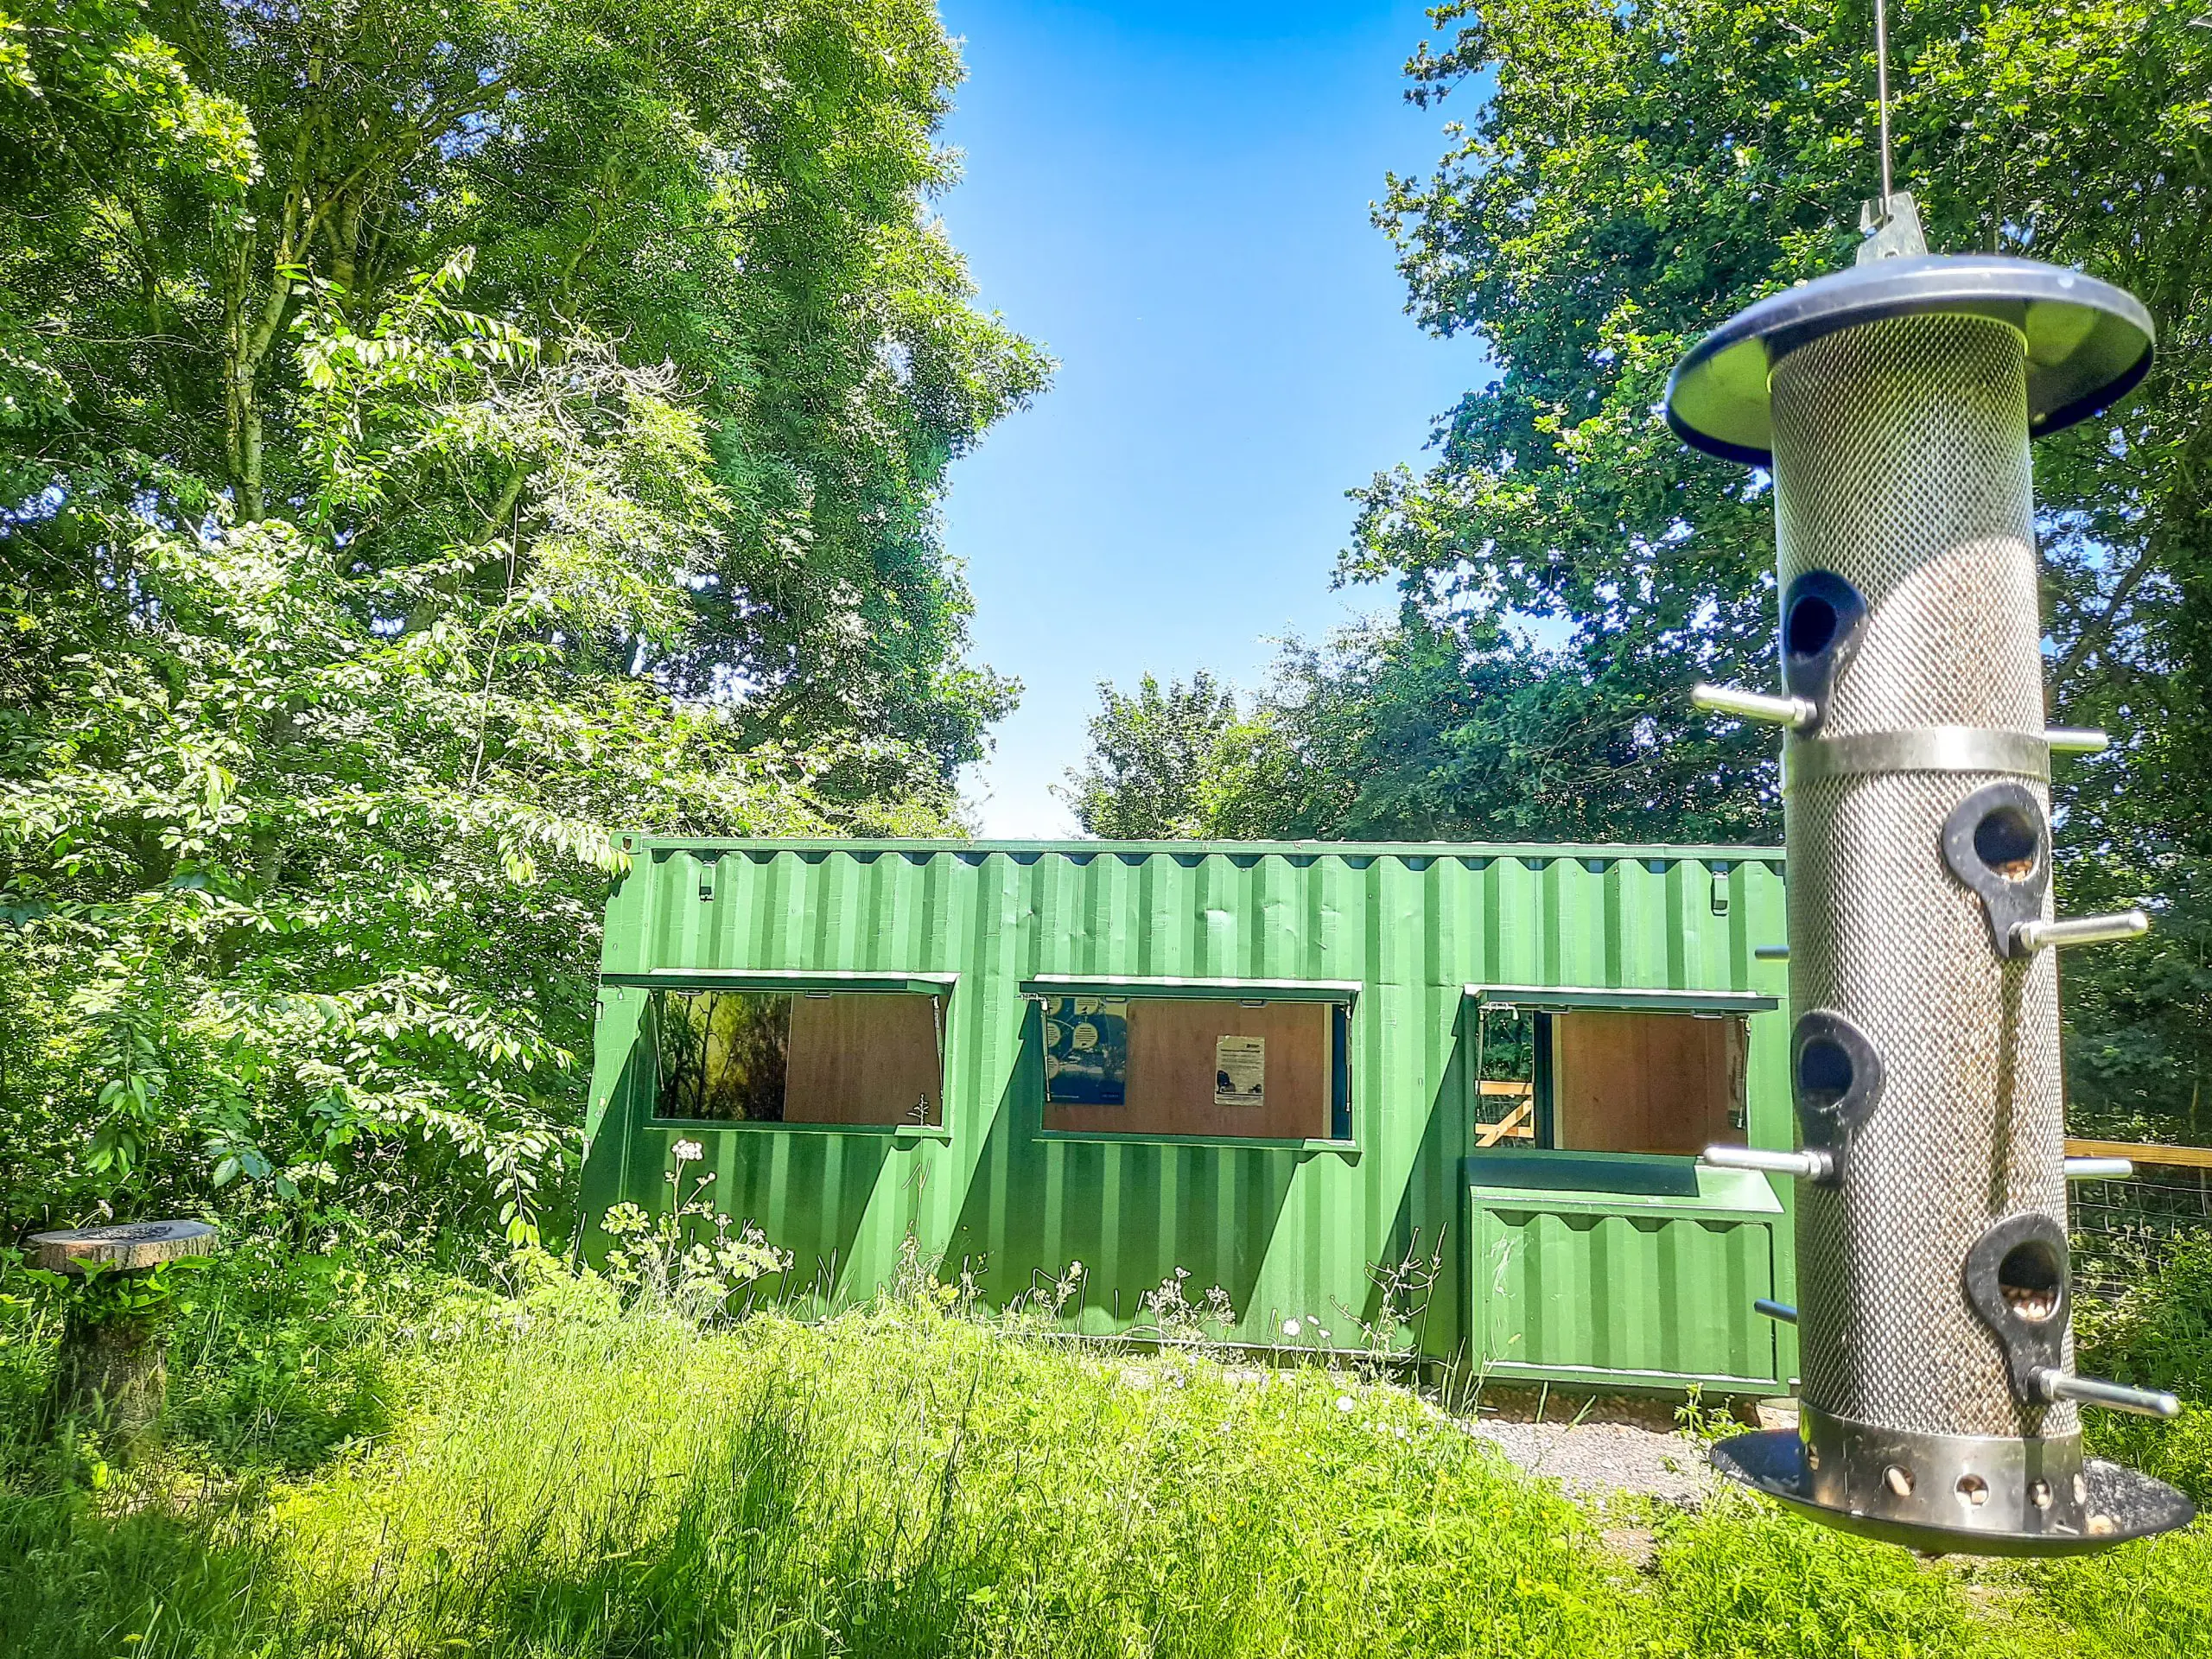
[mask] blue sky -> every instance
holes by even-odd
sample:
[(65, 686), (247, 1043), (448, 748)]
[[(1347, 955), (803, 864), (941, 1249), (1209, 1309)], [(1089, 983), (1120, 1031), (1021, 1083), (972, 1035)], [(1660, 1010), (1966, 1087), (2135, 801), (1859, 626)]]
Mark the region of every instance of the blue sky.
[(1437, 112), (1404, 105), (1401, 67), (1427, 29), (1420, 4), (1351, 0), (1334, 5), (1071, 4), (1009, 0), (942, 0), (970, 71), (945, 137), (965, 152), (965, 178), (939, 205), (988, 307), (1047, 346), (1063, 364), (1053, 389), (953, 467), (945, 530), (976, 592), (976, 655), (1026, 683), (1022, 709), (998, 728), (996, 755), (967, 779), (967, 795), (987, 836), (1072, 834), (1073, 822), (1048, 790), (1080, 756), (1097, 682), (1211, 669), (1247, 687), (1260, 683), (1281, 636), (1320, 634), (1393, 598), (1372, 588), (1332, 592), (1330, 573), (1353, 518), (1344, 491), (1401, 460), (1418, 464), (1433, 419), (1485, 372), (1473, 342), (1429, 339), (1407, 317), (1388, 242), (1368, 221), (1387, 170), (1425, 173), (1444, 149), (1443, 121), (1472, 107), (1463, 93)]

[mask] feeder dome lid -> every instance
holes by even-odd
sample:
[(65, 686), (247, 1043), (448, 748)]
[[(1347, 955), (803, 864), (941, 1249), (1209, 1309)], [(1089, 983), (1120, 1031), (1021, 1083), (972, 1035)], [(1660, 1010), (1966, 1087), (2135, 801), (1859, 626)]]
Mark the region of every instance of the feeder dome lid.
[(1770, 370), (1790, 349), (1836, 330), (1903, 315), (1948, 312), (1994, 317), (2012, 323), (2025, 335), (2031, 432), (2052, 433), (2109, 407), (2147, 373), (2152, 354), (2153, 327), (2146, 309), (2126, 291), (2081, 273), (2041, 262), (1993, 255), (1902, 257), (1879, 260), (1783, 290), (1752, 305), (1701, 340), (1676, 367), (1669, 385), (1665, 410), (1672, 430), (1691, 446), (1711, 454), (1757, 466), (1771, 465)]

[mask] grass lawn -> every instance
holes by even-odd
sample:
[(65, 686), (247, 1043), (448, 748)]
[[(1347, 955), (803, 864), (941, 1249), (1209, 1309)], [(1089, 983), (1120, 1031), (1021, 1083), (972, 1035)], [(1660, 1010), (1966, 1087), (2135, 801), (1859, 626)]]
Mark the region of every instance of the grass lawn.
[[(0, 1350), (10, 1439), (0, 1505), (0, 1654), (64, 1659), (153, 1656), (1096, 1655), (1903, 1656), (2212, 1655), (2212, 1529), (2068, 1564), (1925, 1562), (1731, 1497), (1695, 1515), (1598, 1516), (1511, 1468), (1431, 1405), (1400, 1389), (1323, 1370), (1235, 1371), (1205, 1357), (1079, 1351), (909, 1299), (810, 1326), (770, 1314), (705, 1331), (664, 1312), (620, 1308), (603, 1285), (551, 1274), (515, 1297), (327, 1269), (309, 1298), (272, 1258), (213, 1274), (176, 1341), (168, 1449), (130, 1471), (110, 1471), (84, 1448), (40, 1448), (27, 1433), (41, 1354), (23, 1332)], [(1599, 1537), (1626, 1517), (1657, 1532), (1656, 1558), (1638, 1567)]]

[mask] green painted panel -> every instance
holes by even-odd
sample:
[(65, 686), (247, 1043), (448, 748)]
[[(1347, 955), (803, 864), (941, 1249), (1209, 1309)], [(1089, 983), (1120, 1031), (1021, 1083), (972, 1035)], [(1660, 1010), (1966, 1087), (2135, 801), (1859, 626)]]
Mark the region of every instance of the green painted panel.
[[(1469, 1229), (1468, 986), (1506, 984), (1785, 995), (1787, 969), (1752, 953), (1784, 938), (1780, 856), (1773, 849), (1269, 843), (712, 842), (629, 838), (630, 868), (609, 899), (583, 1195), (590, 1217), (618, 1199), (664, 1207), (677, 1140), (699, 1141), (715, 1204), (798, 1256), (789, 1291), (857, 1299), (891, 1278), (906, 1243), (1005, 1301), (1077, 1260), (1087, 1268), (1079, 1320), (1099, 1332), (1136, 1323), (1142, 1297), (1182, 1268), (1193, 1299), (1217, 1283), (1230, 1296), (1240, 1339), (1272, 1343), (1287, 1319), (1320, 1322), (1346, 1347), (1377, 1310), (1370, 1269), (1413, 1252), (1445, 1255), (1418, 1337), (1422, 1353), (1446, 1361), (1471, 1351), (1470, 1313), (1497, 1308), (1472, 1294), (1471, 1262), (1488, 1248)], [(1024, 983), (1141, 980), (1306, 985), (1348, 1005), (1353, 1122), (1349, 1142), (1229, 1143), (1045, 1135), (1040, 1036)], [(942, 1135), (654, 1122), (640, 1016), (649, 985), (686, 975), (836, 981), (837, 976), (948, 976)], [(1756, 1145), (1789, 1144), (1784, 1007), (1751, 1014), (1750, 1137)], [(1731, 1253), (1678, 1244), (1676, 1274), (1721, 1282), (1742, 1266)], [(1700, 1358), (1715, 1342), (1700, 1327), (1666, 1351)]]
[(1599, 1213), (1584, 1205), (1564, 1211), (1478, 1197), (1472, 1206), (1474, 1336), (1479, 1363), (1493, 1375), (1634, 1385), (1682, 1378), (1779, 1387), (1774, 1324), (1752, 1311), (1755, 1299), (1773, 1296), (1777, 1215), (1730, 1218), (1691, 1214)]

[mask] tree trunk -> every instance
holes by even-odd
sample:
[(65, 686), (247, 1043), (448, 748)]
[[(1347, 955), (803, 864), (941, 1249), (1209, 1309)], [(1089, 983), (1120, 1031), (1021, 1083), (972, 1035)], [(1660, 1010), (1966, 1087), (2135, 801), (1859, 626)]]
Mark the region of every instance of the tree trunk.
[(160, 1312), (92, 1322), (73, 1311), (67, 1318), (54, 1376), (49, 1404), (50, 1421), (57, 1425), (71, 1418), (112, 1435), (127, 1453), (146, 1443), (159, 1417), (164, 1399), (166, 1381), (166, 1336)]
[(310, 125), (307, 124), (294, 144), (280, 221), (267, 250), (267, 279), (257, 292), (256, 268), (263, 248), (261, 228), (250, 219), (234, 232), (231, 265), (225, 290), (226, 339), (225, 380), (227, 459), (239, 523), (254, 524), (266, 514), (264, 474), (264, 421), (259, 399), (261, 377), (284, 326), (295, 289), (295, 276), (318, 231), (321, 210), (307, 200)]
[(258, 404), (258, 379), (263, 347), (258, 340), (251, 295), (252, 265), (258, 239), (251, 229), (238, 232), (226, 293), (226, 348), (224, 374), (227, 471), (234, 492), (236, 517), (241, 523), (254, 523), (263, 517), (265, 502), (262, 485), (263, 423)]

